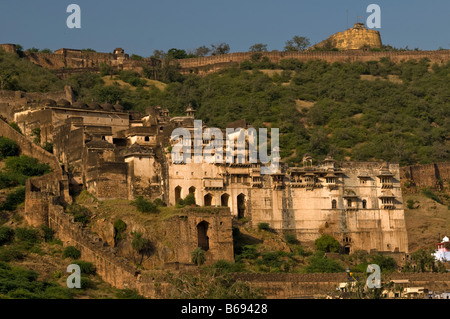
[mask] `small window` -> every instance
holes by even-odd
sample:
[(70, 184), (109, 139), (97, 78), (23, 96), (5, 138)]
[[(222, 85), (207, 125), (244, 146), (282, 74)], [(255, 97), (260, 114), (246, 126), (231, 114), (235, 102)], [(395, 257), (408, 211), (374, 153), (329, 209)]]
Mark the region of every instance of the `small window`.
[(365, 209), (367, 208), (367, 202), (368, 201), (364, 200), (362, 202), (362, 208)]
[(145, 136), (144, 140), (145, 142), (149, 142), (150, 140), (149, 136)]
[(337, 207), (337, 201), (336, 200), (332, 200), (332, 209), (336, 209)]

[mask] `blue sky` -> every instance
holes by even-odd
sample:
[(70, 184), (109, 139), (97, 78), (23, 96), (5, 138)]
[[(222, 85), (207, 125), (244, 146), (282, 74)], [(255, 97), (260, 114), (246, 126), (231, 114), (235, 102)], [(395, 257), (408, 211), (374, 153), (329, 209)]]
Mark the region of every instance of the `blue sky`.
[[(245, 52), (252, 44), (259, 43), (267, 44), (269, 50), (282, 50), (286, 41), (296, 35), (309, 37), (312, 43), (317, 43), (332, 34), (347, 29), (347, 11), (349, 27), (360, 17), (364, 23), (370, 14), (365, 11), (370, 3), (378, 4), (381, 8), (381, 32), (383, 43), (399, 47), (419, 48), (425, 50), (434, 50), (440, 47), (450, 49), (450, 1), (446, 0), (392, 0), (388, 1), (376, 0), (317, 0), (313, 1), (291, 0), (229, 0), (225, 1), (209, 0), (127, 0), (0, 0), (0, 43), (12, 43), (21, 44), (25, 49), (31, 47), (56, 49), (63, 48), (92, 48), (100, 52), (112, 52), (115, 47), (122, 47), (128, 53), (150, 56), (155, 49), (166, 50), (171, 48), (194, 49), (202, 45), (224, 42), (229, 44), (232, 52)], [(68, 29), (65, 21), (69, 15), (66, 11), (67, 6), (73, 3), (81, 6), (81, 29)]]

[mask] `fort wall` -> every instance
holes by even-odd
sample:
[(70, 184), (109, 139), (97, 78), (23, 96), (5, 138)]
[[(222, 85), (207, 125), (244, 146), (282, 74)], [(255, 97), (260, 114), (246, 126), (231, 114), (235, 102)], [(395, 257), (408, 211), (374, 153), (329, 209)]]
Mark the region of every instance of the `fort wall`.
[(403, 184), (409, 181), (413, 185), (421, 188), (426, 187), (440, 189), (443, 187), (449, 187), (450, 179), (450, 162), (444, 162), (440, 163), (436, 163), (423, 165), (416, 165), (403, 167), (400, 169), (401, 175), (401, 179)]
[[(415, 60), (419, 60), (427, 58), (433, 63), (445, 63), (450, 61), (450, 50), (428, 51), (379, 51), (357, 50), (349, 50), (345, 51), (319, 51), (281, 52), (277, 51), (267, 52), (261, 52), (262, 56), (267, 58), (273, 63), (278, 63), (284, 59), (294, 59), (302, 62), (306, 62), (312, 60), (321, 60), (330, 63), (339, 62), (343, 63), (348, 62), (360, 62), (377, 61), (383, 58), (387, 58), (396, 64), (402, 61)], [(193, 72), (197, 69), (202, 72), (212, 72), (222, 68), (241, 63), (246, 60), (250, 60), (254, 53), (250, 52), (240, 52), (221, 55), (186, 59), (176, 60), (183, 72)]]

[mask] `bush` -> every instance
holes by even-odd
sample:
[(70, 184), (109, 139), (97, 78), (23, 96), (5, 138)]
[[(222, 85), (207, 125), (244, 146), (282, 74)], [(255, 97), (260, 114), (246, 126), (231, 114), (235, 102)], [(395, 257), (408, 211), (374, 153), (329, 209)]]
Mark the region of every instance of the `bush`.
[(80, 269), (81, 273), (88, 275), (93, 275), (96, 273), (96, 269), (93, 263), (80, 260), (75, 260), (77, 261), (73, 261), (72, 263), (80, 266)]
[(285, 234), (284, 239), (285, 237), (286, 242), (289, 244), (297, 244), (300, 242), (297, 239), (296, 235), (292, 234)]
[(166, 206), (165, 202), (161, 199), (160, 198), (156, 198), (153, 202), (156, 206), (160, 207), (164, 207)]
[(430, 189), (424, 188), (422, 191), (423, 195), (437, 202), (437, 203), (442, 204), (442, 202), (440, 198), (432, 191)]
[(9, 125), (15, 130), (20, 133), (23, 134), (20, 128), (16, 122), (11, 122)]
[(37, 159), (24, 155), (19, 156), (21, 157), (8, 157), (5, 162), (5, 171), (13, 173), (23, 175), (29, 177), (36, 176), (40, 176), (45, 174), (51, 171), (50, 166), (45, 163), (40, 163)]
[(40, 242), (40, 234), (39, 230), (32, 228), (28, 228), (24, 227), (22, 228), (16, 228), (15, 232), (15, 236), (18, 241), (25, 242), (31, 244), (35, 244)]
[(123, 220), (119, 219), (114, 222), (114, 238), (116, 242), (122, 239), (122, 234), (126, 229), (127, 225), (126, 224)]
[(327, 258), (323, 255), (319, 254), (316, 254), (316, 255), (309, 258), (309, 265), (305, 268), (305, 272), (310, 273), (335, 273), (344, 272), (344, 270), (342, 266), (336, 261), (332, 259)]
[(41, 233), (42, 231), (42, 236), (45, 242), (50, 242), (54, 240), (54, 237), (55, 231), (48, 226), (47, 225), (43, 225), (40, 227)]
[(62, 257), (65, 258), (78, 259), (81, 257), (81, 253), (78, 249), (73, 246), (68, 246), (64, 249)]
[(188, 206), (195, 205), (196, 205), (195, 196), (193, 193), (191, 193), (187, 195), (184, 200), (184, 205)]
[(407, 208), (410, 209), (414, 209), (414, 201), (410, 199), (408, 200), (407, 201)]
[(7, 157), (18, 156), (20, 151), (18, 144), (14, 141), (8, 138), (1, 136), (0, 139), (0, 159), (6, 158)]
[(11, 242), (14, 240), (14, 236), (15, 234), (14, 230), (8, 227), (4, 226), (0, 226), (0, 246)]
[(3, 247), (0, 251), (0, 261), (3, 262), (8, 262), (16, 260), (22, 260), (25, 256), (23, 252), (19, 247), (15, 246), (5, 246), (7, 247)]
[(91, 215), (91, 213), (89, 209), (85, 207), (75, 203), (74, 203), (66, 207), (66, 212), (74, 216), (74, 221), (83, 224), (84, 226), (87, 225), (90, 219)]
[(139, 293), (137, 291), (129, 289), (123, 289), (116, 293), (116, 298), (121, 299), (146, 299), (141, 295), (139, 295)]
[(0, 205), (0, 210), (14, 211), (17, 207), (17, 206), (25, 201), (25, 187), (19, 187), (13, 192), (9, 194), (8, 195), (5, 201), (5, 202)]
[(205, 252), (204, 250), (199, 247), (196, 247), (191, 253), (191, 261), (198, 266), (202, 265), (206, 261)]
[(270, 225), (269, 223), (260, 223), (258, 224), (258, 228), (259, 230), (263, 230), (267, 231), (271, 230)]
[(157, 206), (150, 201), (146, 200), (143, 196), (137, 196), (134, 202), (132, 203), (136, 206), (138, 210), (139, 211), (143, 213), (155, 213), (159, 211)]
[(318, 251), (327, 252), (339, 252), (340, 246), (339, 242), (333, 237), (329, 235), (325, 234), (319, 238), (315, 240), (315, 244), (316, 248)]

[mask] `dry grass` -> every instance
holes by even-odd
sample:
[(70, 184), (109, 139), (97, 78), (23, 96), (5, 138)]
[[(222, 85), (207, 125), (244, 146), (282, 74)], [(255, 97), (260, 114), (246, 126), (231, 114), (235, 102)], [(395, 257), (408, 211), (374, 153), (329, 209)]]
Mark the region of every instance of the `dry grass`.
[[(136, 87), (133, 86), (121, 80), (115, 75), (113, 76), (106, 76), (102, 77), (102, 78), (105, 83), (105, 85), (112, 85), (116, 82), (120, 87), (127, 88), (131, 90), (136, 90)], [(166, 88), (167, 84), (159, 81), (143, 78), (142, 79), (146, 81), (146, 85), (143, 88), (148, 90), (151, 86), (153, 86), (162, 91)]]
[[(408, 235), (409, 249), (412, 253), (413, 252), (421, 248), (425, 248), (434, 247), (436, 243), (446, 235), (449, 236), (450, 232), (450, 211), (446, 205), (442, 205), (426, 197), (420, 193), (413, 193), (411, 194), (404, 194), (403, 198), (405, 205), (405, 221)], [(408, 209), (406, 204), (407, 200), (412, 200), (415, 202), (414, 209)]]

